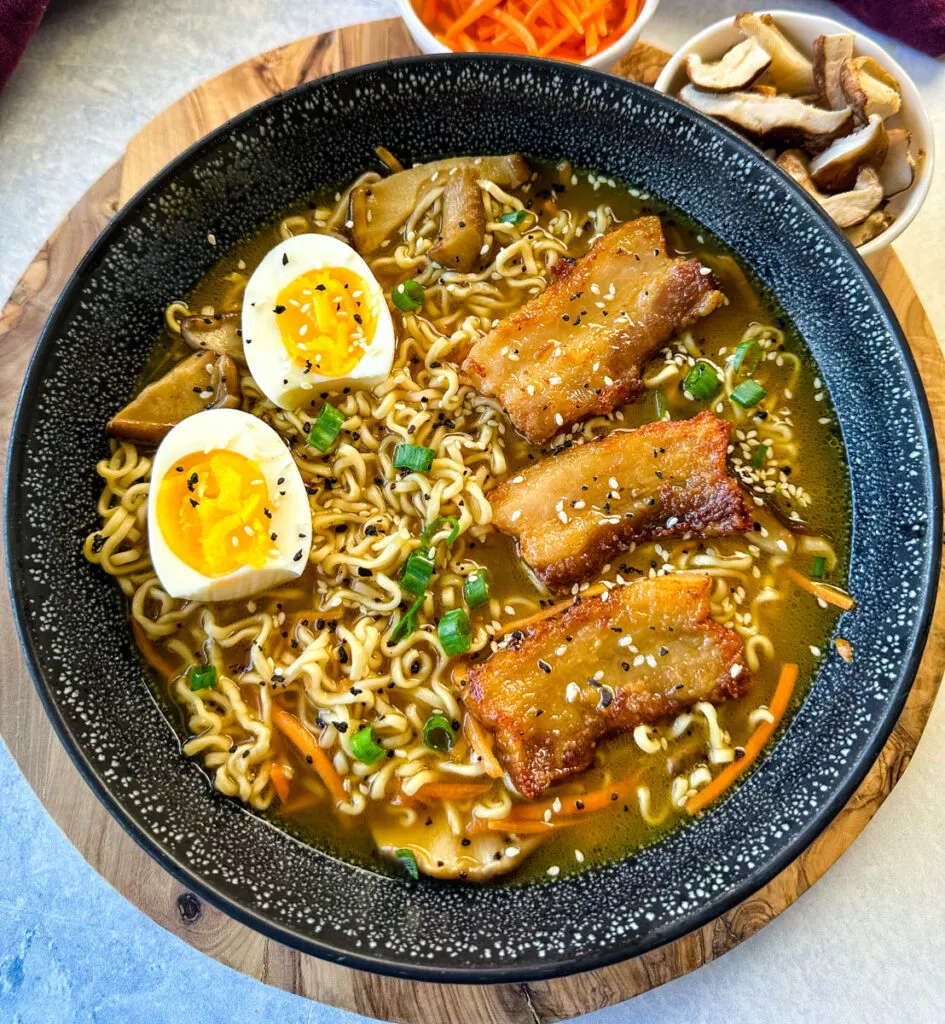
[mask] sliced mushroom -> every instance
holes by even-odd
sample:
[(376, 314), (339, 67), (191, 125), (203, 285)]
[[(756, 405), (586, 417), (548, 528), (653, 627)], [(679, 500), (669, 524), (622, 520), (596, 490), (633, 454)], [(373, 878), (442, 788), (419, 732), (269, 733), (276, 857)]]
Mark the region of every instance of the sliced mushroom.
[(845, 234), (854, 246), (859, 247), (874, 239), (885, 231), (893, 222), (895, 218), (884, 210), (877, 210), (870, 214), (861, 224), (845, 229)]
[(886, 158), (889, 142), (888, 135), (881, 118), (873, 114), (866, 125), (847, 136), (836, 141), (811, 162), (810, 176), (818, 188), (831, 192), (845, 191), (853, 187), (859, 168), (865, 164), (878, 169)]
[(355, 246), (362, 255), (368, 255), (394, 241), (398, 230), (417, 206), (418, 202), (437, 184), (447, 184), (447, 177), (453, 169), (472, 168), (480, 178), (490, 179), (502, 188), (515, 188), (527, 181), (531, 174), (531, 168), (520, 154), (504, 156), (468, 157), (446, 159), (418, 166), (373, 183), (359, 186), (352, 190), (350, 206), (351, 231)]
[(686, 58), (686, 68), (689, 79), (697, 87), (711, 91), (727, 92), (747, 88), (768, 68), (772, 59), (766, 50), (753, 39), (749, 38), (738, 44), (727, 52), (717, 63), (705, 63), (697, 53), (689, 53)]
[(864, 166), (858, 171), (853, 190), (827, 196), (819, 191), (810, 176), (810, 167), (806, 155), (798, 150), (789, 150), (778, 157), (776, 163), (811, 195), (838, 226), (845, 228), (860, 224), (879, 206), (883, 199), (882, 189), (877, 172), (872, 167)]
[(810, 152), (822, 152), (836, 139), (849, 134), (852, 128), (852, 114), (850, 110), (829, 111), (808, 105), (794, 98), (782, 95), (766, 96), (751, 92), (738, 92), (721, 94), (705, 92), (687, 84), (680, 92), (680, 98), (702, 113), (721, 119), (765, 144), (798, 145)]
[(183, 318), (180, 323), (182, 337), (189, 346), (198, 351), (209, 350), (229, 357), (239, 363), (245, 365), (245, 360), (240, 329), (241, 317), (239, 311), (206, 315), (195, 315)]
[(769, 75), (779, 90), (794, 96), (807, 94), (815, 92), (812, 63), (778, 29), (771, 15), (743, 12), (736, 17), (734, 24), (746, 37), (753, 39), (772, 57), (768, 71)]
[(108, 422), (105, 430), (110, 436), (144, 445), (156, 445), (176, 424), (189, 417), (210, 408), (231, 408), (239, 406), (241, 395), (239, 373), (235, 363), (229, 356), (207, 351), (193, 354), (180, 362), (161, 378), (144, 388), (142, 392)]
[(844, 61), (853, 57), (854, 35), (844, 34), (821, 35), (813, 41), (813, 73), (820, 104), (829, 109), (842, 109), (848, 105), (840, 83), (840, 70)]
[(396, 851), (405, 849), (413, 852), (419, 871), (432, 877), (478, 882), (501, 876), (516, 868), (542, 842), (542, 837), (533, 835), (515, 836), (513, 832), (489, 831), (468, 836), (453, 834), (444, 810), (419, 811), (418, 821), (406, 828), (393, 818), (377, 819), (371, 825), (373, 837), (381, 853), (391, 859), (396, 859)]
[(777, 95), (777, 89), (773, 86), (763, 83), (755, 83), (750, 87), (750, 91), (759, 95), (772, 97)]
[(443, 194), (440, 236), (427, 254), (442, 267), (467, 273), (479, 267), (486, 228), (486, 215), (481, 190), (478, 183), (479, 171), (470, 167), (462, 167), (450, 176)]
[(845, 102), (853, 109), (858, 121), (864, 124), (872, 114), (876, 114), (883, 120), (896, 114), (901, 107), (901, 93), (898, 83), (872, 58), (859, 57), (845, 59), (840, 66), (839, 79)]
[(885, 159), (879, 169), (879, 177), (885, 196), (890, 197), (908, 189), (912, 185), (915, 174), (915, 162), (911, 154), (911, 133), (905, 129), (890, 129), (888, 133), (888, 150)]

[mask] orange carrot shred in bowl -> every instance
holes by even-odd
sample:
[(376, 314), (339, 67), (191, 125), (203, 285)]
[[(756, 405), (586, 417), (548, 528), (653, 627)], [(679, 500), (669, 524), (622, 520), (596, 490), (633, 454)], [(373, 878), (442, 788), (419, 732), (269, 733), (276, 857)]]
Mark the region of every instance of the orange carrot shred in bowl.
[(643, 0), (537, 0), (530, 4), (517, 0), (411, 0), (418, 16), (438, 40), (455, 52), (502, 52), (544, 56), (564, 60), (580, 62), (611, 46), (630, 29), (638, 15)]

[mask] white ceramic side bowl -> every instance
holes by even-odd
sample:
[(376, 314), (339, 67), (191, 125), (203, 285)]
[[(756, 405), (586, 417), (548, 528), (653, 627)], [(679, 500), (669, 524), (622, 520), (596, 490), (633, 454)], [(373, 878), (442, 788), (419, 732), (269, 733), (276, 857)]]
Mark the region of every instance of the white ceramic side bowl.
[[(906, 128), (911, 132), (913, 155), (923, 154), (916, 169), (916, 176), (910, 189), (890, 200), (890, 212), (895, 213), (895, 220), (882, 234), (857, 249), (864, 257), (882, 250), (896, 239), (914, 219), (928, 194), (933, 172), (934, 146), (931, 124), (917, 87), (905, 71), (881, 46), (846, 25), (829, 18), (792, 11), (771, 10), (766, 12), (772, 15), (779, 28), (806, 54), (811, 55), (815, 37), (824, 34), (848, 33), (854, 35), (854, 53), (874, 58), (898, 80), (902, 90), (902, 107), (899, 113), (886, 121), (889, 126)], [(745, 37), (734, 27), (732, 17), (710, 25), (678, 48), (654, 84), (658, 91), (675, 96), (688, 80), (685, 68), (685, 56), (694, 52), (707, 61), (715, 61)]]
[[(661, 0), (645, 0), (635, 22), (626, 33), (610, 46), (583, 61), (583, 66), (604, 70), (608, 69), (615, 63), (638, 41), (643, 30), (654, 14)], [(424, 24), (416, 12), (410, 0), (399, 0), (400, 13), (418, 47), (425, 53), (446, 53), (453, 52), (437, 38)]]

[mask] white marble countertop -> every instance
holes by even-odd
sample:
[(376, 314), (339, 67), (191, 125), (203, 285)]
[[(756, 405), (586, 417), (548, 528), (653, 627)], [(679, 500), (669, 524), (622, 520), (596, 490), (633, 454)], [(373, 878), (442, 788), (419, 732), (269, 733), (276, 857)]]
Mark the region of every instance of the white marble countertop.
[[(939, 700), (908, 772), (865, 831), (825, 878), (776, 921), (721, 960), (632, 1002), (584, 1018), (590, 1024), (613, 1024), (618, 1021), (707, 1022), (755, 1021), (788, 1022), (938, 1021), (945, 1019), (941, 993), (945, 976), (945, 902), (938, 891), (945, 873), (940, 779), (945, 776), (945, 708)], [(126, 140), (154, 115), (199, 82), (256, 53), (327, 28), (397, 13), (393, 0), (349, 0), (344, 6), (320, 0), (138, 0), (52, 0), (45, 22), (0, 99), (0, 299), (7, 295), (39, 246), (87, 187), (122, 154)], [(33, 976), (24, 976), (22, 960), (36, 930), (48, 924), (31, 918), (49, 904), (25, 899), (12, 864), (14, 846), (0, 842), (0, 913), (8, 922), (0, 931), (0, 1019), (33, 1022), (94, 1020), (167, 1022), (232, 1020), (232, 1016), (190, 1014), (170, 997), (147, 1001), (138, 990), (132, 1005), (112, 990), (107, 1017), (65, 1012), (58, 977), (43, 977), (45, 958), (36, 958)], [(945, 186), (941, 169), (945, 146), (945, 65), (878, 36), (916, 81), (931, 112), (940, 156), (940, 166), (923, 212), (896, 245), (940, 337), (945, 337)], [(190, 987), (199, 957), (204, 990), (238, 984), (232, 973), (189, 950), (129, 907), (84, 864), (68, 868), (88, 878), (60, 898), (56, 913), (75, 927), (83, 925), (94, 892), (98, 914), (111, 914), (135, 935), (127, 950), (131, 967), (179, 974), (178, 989)], [(710, 21), (745, 8), (744, 0), (664, 0), (645, 37), (670, 49)], [(27, 855), (47, 856), (63, 842), (52, 822), (29, 804), (36, 800), (15, 776), (7, 751), (0, 744), (0, 770), (14, 790), (16, 806), (0, 805), (0, 834), (32, 814)], [(298, 1022), (362, 1020), (249, 983), (240, 985), (242, 1004), (255, 1020)], [(844, 18), (829, 2), (783, 2), (779, 6)], [(77, 971), (80, 961), (60, 949), (57, 972)], [(44, 1001), (59, 992), (57, 1010)]]

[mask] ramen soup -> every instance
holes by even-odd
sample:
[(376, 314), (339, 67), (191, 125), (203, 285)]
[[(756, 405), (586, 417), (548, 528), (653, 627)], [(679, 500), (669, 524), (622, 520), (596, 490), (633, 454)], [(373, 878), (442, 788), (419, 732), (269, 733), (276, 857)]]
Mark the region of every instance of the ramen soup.
[[(288, 213), (227, 253), (185, 300), (169, 301), (164, 330), (139, 395), (107, 424), (112, 452), (99, 464), (101, 525), (85, 542), (85, 556), (115, 578), (126, 597), (136, 644), (184, 723), (183, 750), (208, 770), (216, 788), (332, 853), (391, 872), (479, 882), (560, 877), (624, 855), (715, 804), (760, 759), (825, 658), (839, 610), (854, 607), (845, 591), (850, 515), (845, 459), (833, 407), (813, 361), (786, 318), (715, 241), (646, 194), (565, 164), (545, 165), (514, 155), (441, 161), (406, 169), (381, 149), (385, 169)], [(838, 637), (836, 651), (849, 661), (853, 648)]]

